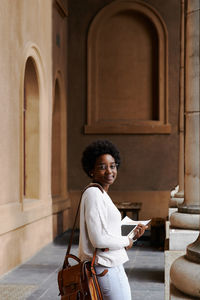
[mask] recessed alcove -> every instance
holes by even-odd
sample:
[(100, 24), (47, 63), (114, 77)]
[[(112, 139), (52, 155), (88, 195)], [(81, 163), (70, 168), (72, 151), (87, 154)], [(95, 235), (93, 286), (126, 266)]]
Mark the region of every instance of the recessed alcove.
[(53, 200), (53, 204), (57, 205), (56, 203), (60, 201), (65, 201), (67, 197), (66, 182), (66, 171), (67, 167), (66, 156), (67, 158), (66, 149), (67, 144), (66, 139), (66, 102), (62, 73), (60, 70), (57, 70), (55, 74), (54, 84), (53, 91), (53, 96), (52, 119), (52, 137), (51, 148), (52, 152), (51, 161), (51, 195)]
[(55, 91), (53, 107), (52, 131), (52, 171), (51, 175), (52, 181), (51, 179), (52, 185), (51, 184), (52, 193), (52, 197), (60, 196), (61, 192), (61, 157), (60, 153), (61, 145), (61, 107), (60, 88), (58, 80), (59, 79), (56, 79), (55, 86)]
[(26, 63), (24, 79), (24, 116), (23, 120), (24, 142), (24, 179), (24, 197), (30, 199), (39, 199), (39, 182), (40, 178), (39, 165), (39, 148), (40, 144), (39, 139), (39, 130), (40, 124), (39, 115), (39, 87), (38, 82), (36, 65), (33, 58), (29, 57)]
[(88, 100), (87, 123), (85, 127), (85, 133), (166, 133), (170, 133), (170, 124), (168, 124), (167, 107), (167, 32), (164, 24), (157, 12), (146, 5), (138, 2), (120, 1), (116, 1), (100, 11), (94, 19), (90, 27), (88, 35)]

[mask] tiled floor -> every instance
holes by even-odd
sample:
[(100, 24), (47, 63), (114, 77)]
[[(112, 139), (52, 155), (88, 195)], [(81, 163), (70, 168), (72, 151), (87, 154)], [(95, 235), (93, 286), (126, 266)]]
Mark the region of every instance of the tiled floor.
[[(0, 300), (21, 300), (25, 299), (32, 300), (46, 300), (50, 299), (52, 300), (61, 299), (58, 296), (57, 277), (57, 273), (61, 266), (65, 255), (66, 247), (68, 240), (69, 234), (68, 232), (45, 247), (29, 260), (12, 271), (0, 278)], [(128, 275), (132, 293), (133, 300), (146, 300), (150, 299), (155, 300), (164, 300), (164, 252), (156, 248), (152, 248), (148, 240), (139, 240), (136, 245), (128, 252), (130, 260), (125, 264), (125, 268)], [(72, 253), (77, 254), (78, 242), (78, 232), (75, 237)]]

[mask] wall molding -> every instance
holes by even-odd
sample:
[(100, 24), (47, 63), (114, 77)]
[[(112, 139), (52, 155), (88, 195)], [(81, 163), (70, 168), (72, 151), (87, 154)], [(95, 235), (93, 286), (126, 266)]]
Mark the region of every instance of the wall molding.
[[(116, 1), (104, 7), (95, 17), (90, 26), (88, 34), (88, 76), (87, 113), (87, 123), (84, 127), (84, 132), (87, 134), (167, 134), (171, 133), (171, 126), (168, 121), (168, 36), (166, 26), (161, 16), (154, 8), (147, 4), (139, 1)], [(103, 79), (99, 73), (100, 63), (101, 63), (99, 51), (102, 39), (101, 32), (104, 32), (109, 20), (123, 14), (127, 14), (129, 19), (132, 13), (138, 13), (138, 16), (142, 16), (151, 23), (157, 33), (158, 43), (158, 81), (157, 85), (158, 101), (158, 118), (154, 119), (144, 120), (138, 119), (133, 116), (132, 119), (117, 119), (112, 113), (108, 116), (102, 119), (102, 112), (100, 117), (99, 108), (102, 105), (101, 110), (106, 112), (106, 103), (102, 104), (102, 101), (104, 96), (100, 94)], [(114, 98), (106, 101), (112, 101), (111, 107), (115, 105), (115, 100)], [(126, 109), (126, 102), (124, 102), (124, 108), (121, 103), (120, 109)], [(109, 99), (109, 91), (105, 99)]]

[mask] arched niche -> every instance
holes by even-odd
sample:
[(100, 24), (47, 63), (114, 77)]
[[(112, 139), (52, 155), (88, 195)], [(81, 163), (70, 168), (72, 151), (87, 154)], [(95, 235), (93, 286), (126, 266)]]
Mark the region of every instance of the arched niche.
[(58, 197), (61, 193), (61, 158), (60, 154), (61, 138), (61, 105), (60, 88), (58, 80), (56, 80), (55, 84), (55, 88), (53, 108), (52, 129), (52, 162), (51, 185), (52, 197)]
[(40, 179), (39, 162), (39, 149), (40, 145), (39, 138), (40, 127), (39, 114), (39, 87), (38, 82), (36, 65), (34, 59), (31, 57), (29, 57), (26, 62), (25, 68), (24, 81), (24, 104), (23, 108), (24, 114), (23, 122), (24, 156), (24, 185), (23, 192), (25, 198), (32, 199), (39, 199), (39, 183)]
[(58, 71), (55, 76), (54, 89), (53, 105), (52, 116), (52, 150), (51, 173), (51, 190), (52, 198), (57, 200), (66, 198), (67, 191), (66, 188), (67, 184), (66, 173), (66, 161), (67, 153), (66, 155), (67, 136), (66, 129), (67, 131), (66, 122), (66, 106), (64, 92), (64, 88), (62, 82), (62, 78), (61, 73), (62, 72)]
[(116, 1), (101, 10), (94, 19), (89, 29), (88, 38), (88, 89), (87, 124), (85, 127), (85, 133), (132, 134), (170, 133), (171, 127), (168, 121), (168, 105), (167, 70), (168, 66), (167, 57), (167, 31), (164, 22), (156, 11), (147, 4), (136, 1), (132, 2), (128, 1)]
[(49, 116), (51, 101), (51, 94), (47, 88), (46, 83), (46, 74), (40, 50), (34, 43), (28, 42), (25, 47), (22, 56), (23, 63), (22, 64), (20, 89), (21, 101), (21, 109), (20, 122), (21, 132), (19, 145), (21, 154), (20, 159), (20, 197), (22, 205), (22, 209), (25, 210), (33, 207), (39, 205), (39, 200), (47, 201), (51, 200), (50, 196), (50, 177), (49, 172), (50, 168), (49, 164), (51, 151), (50, 146), (50, 136), (51, 130), (49, 126), (51, 120)]

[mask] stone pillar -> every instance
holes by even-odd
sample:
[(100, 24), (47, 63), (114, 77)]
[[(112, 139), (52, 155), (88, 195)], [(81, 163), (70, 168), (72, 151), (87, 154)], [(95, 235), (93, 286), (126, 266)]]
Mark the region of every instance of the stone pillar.
[(181, 35), (180, 56), (180, 80), (179, 89), (180, 93), (179, 102), (179, 179), (178, 177), (179, 183), (179, 187), (177, 192), (171, 197), (169, 205), (171, 207), (177, 207), (181, 204), (183, 203), (184, 199), (184, 99), (185, 87), (184, 89), (185, 81), (185, 68), (184, 70), (185, 64), (185, 12), (184, 5), (185, 7), (185, 2), (186, 1), (182, 0), (181, 5)]
[(178, 212), (171, 215), (170, 221), (173, 227), (191, 229), (199, 229), (200, 199), (200, 169), (199, 165), (200, 161), (200, 151), (199, 140), (200, 130), (199, 126), (200, 124), (199, 111), (200, 107), (199, 74), (199, 8), (200, 5), (199, 0), (187, 1), (186, 31), (186, 47), (185, 70), (185, 76), (186, 80), (185, 89), (185, 126), (185, 169), (184, 184), (185, 196), (183, 204), (178, 208)]
[[(185, 104), (185, 170), (184, 183), (185, 199), (182, 205), (178, 208), (178, 212), (172, 214), (170, 219), (172, 227), (190, 229), (200, 231), (200, 137), (200, 86), (199, 61), (200, 57), (199, 48), (199, 37), (200, 31), (199, 27), (200, 11), (200, 0), (194, 0), (192, 1), (187, 1), (186, 20), (186, 39), (185, 76), (186, 80), (185, 93), (186, 91)], [(200, 234), (195, 242), (187, 246), (187, 250), (186, 255), (179, 258), (173, 263), (170, 271), (171, 281), (174, 286), (180, 291), (194, 297), (200, 298)]]
[[(172, 284), (180, 291), (193, 297), (199, 298), (200, 300), (200, 234), (198, 238), (198, 239), (187, 247), (187, 251), (185, 256), (182, 256), (175, 260), (171, 267), (170, 274)], [(173, 297), (170, 298), (173, 299)]]

